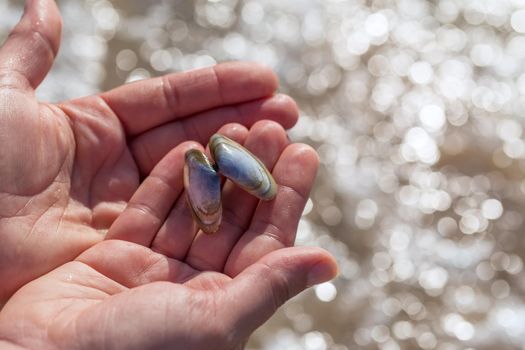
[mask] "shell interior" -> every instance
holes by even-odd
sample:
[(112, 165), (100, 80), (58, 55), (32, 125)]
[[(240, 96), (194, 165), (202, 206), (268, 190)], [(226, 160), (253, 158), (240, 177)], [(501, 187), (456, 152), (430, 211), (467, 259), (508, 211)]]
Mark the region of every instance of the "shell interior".
[(187, 200), (198, 225), (205, 233), (211, 233), (216, 232), (220, 224), (222, 215), (221, 194), (221, 187), (220, 176), (215, 170), (205, 154), (197, 150), (190, 150), (185, 154), (186, 161), (184, 169), (184, 184), (186, 192)]

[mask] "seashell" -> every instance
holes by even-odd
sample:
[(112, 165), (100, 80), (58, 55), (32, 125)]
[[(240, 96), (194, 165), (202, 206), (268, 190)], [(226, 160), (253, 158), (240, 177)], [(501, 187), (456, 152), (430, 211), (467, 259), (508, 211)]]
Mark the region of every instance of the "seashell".
[(276, 197), (277, 189), (277, 185), (271, 174), (261, 161), (241, 145), (226, 137), (215, 133), (210, 139), (209, 146), (212, 156), (220, 173), (245, 190), (255, 196), (263, 200), (271, 200)]
[(204, 153), (198, 150), (193, 149), (186, 152), (185, 156), (184, 177), (184, 185), (188, 202), (198, 226), (206, 233), (214, 233), (219, 227), (222, 216), (221, 191), (221, 182), (220, 177)]

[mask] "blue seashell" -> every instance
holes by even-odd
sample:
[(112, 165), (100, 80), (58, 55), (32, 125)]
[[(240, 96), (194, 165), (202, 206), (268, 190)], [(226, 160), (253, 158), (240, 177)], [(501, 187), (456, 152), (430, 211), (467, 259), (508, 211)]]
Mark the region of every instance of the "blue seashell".
[(222, 216), (221, 191), (221, 182), (220, 177), (204, 153), (198, 150), (193, 149), (186, 152), (185, 156), (184, 177), (184, 184), (187, 200), (194, 216), (195, 220), (202, 231), (209, 234), (215, 232), (219, 227)]
[(220, 173), (245, 190), (255, 196), (263, 200), (272, 200), (277, 195), (277, 185), (271, 174), (261, 161), (241, 145), (226, 137), (215, 133), (210, 139), (209, 146), (212, 156)]

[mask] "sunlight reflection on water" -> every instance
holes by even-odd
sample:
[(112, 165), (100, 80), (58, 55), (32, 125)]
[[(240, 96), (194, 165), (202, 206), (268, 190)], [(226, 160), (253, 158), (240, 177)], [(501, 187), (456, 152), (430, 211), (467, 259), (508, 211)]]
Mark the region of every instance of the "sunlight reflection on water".
[[(278, 1), (160, 1), (156, 2), (88, 0), (59, 2), (64, 18), (63, 44), (55, 68), (38, 93), (41, 98), (54, 101), (88, 94), (130, 81), (171, 72), (212, 65), (225, 60), (255, 60), (271, 66), (281, 76), (281, 90), (297, 99), (303, 115), (298, 125), (289, 132), (292, 139), (313, 145), (322, 157), (318, 181), (299, 227), (298, 243), (323, 246), (337, 256), (342, 271), (338, 279), (316, 287), (291, 301), (253, 337), (250, 347), (265, 349), (494, 349), (522, 349), (525, 332), (523, 257), (525, 144), (523, 137), (523, 116), (525, 112), (525, 2), (517, 0), (463, 1), (459, 0), (345, 1), (336, 0)], [(19, 3), (0, 0), (0, 11), (4, 14), (0, 29), (2, 39), (21, 13)]]

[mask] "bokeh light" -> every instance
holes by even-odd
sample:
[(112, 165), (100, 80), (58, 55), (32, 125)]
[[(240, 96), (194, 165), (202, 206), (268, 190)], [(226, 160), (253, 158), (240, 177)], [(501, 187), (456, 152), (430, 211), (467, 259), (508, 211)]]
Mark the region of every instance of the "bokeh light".
[[(252, 337), (247, 349), (438, 349), (522, 349), (525, 336), (524, 214), (525, 210), (525, 141), (523, 133), (525, 110), (525, 2), (518, 0), (440, 0), (358, 1), (323, 0), (265, 1), (243, 0), (150, 1), (59, 0), (64, 20), (62, 47), (52, 73), (37, 92), (41, 99), (55, 101), (86, 95), (127, 82), (167, 73), (198, 68), (229, 60), (254, 60), (272, 67), (280, 77), (281, 90), (297, 100), (302, 117), (289, 134), (293, 141), (310, 143), (322, 157), (318, 179), (299, 226), (298, 244), (320, 246), (335, 254), (340, 265), (340, 276), (295, 297)], [(0, 0), (0, 37), (4, 39), (21, 14), (21, 2)]]

